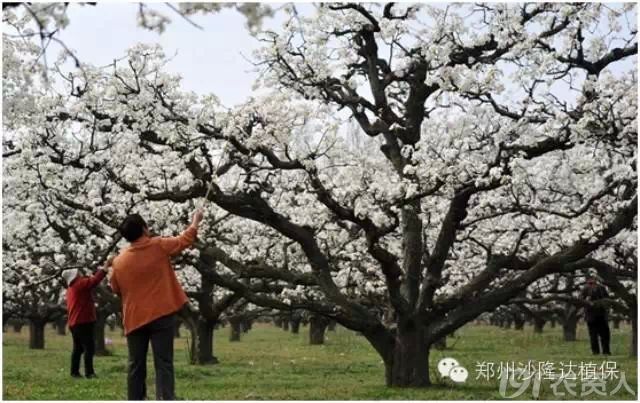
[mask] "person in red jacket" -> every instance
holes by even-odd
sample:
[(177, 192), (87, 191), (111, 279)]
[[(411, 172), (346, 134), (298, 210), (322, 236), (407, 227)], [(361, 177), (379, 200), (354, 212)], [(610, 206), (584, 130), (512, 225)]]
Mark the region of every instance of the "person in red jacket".
[(81, 356), (84, 352), (85, 375), (88, 379), (96, 376), (93, 365), (93, 359), (95, 347), (94, 340), (94, 326), (96, 319), (96, 311), (92, 291), (104, 278), (107, 274), (112, 261), (112, 257), (92, 276), (80, 276), (77, 268), (62, 271), (62, 276), (67, 285), (66, 298), (69, 328), (72, 334), (73, 342), (73, 349), (71, 359), (71, 376), (77, 378), (81, 377), (79, 372)]

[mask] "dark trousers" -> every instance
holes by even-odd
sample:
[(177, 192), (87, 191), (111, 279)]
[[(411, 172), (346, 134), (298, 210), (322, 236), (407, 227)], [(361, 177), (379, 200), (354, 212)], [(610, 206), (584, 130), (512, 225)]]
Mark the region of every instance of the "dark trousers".
[(93, 359), (95, 350), (94, 337), (94, 322), (89, 323), (78, 324), (70, 328), (72, 334), (73, 344), (73, 349), (71, 359), (71, 375), (79, 375), (80, 359), (82, 354), (84, 353), (85, 376), (94, 375)]
[(595, 354), (599, 354), (601, 352), (604, 354), (610, 354), (610, 331), (609, 327), (608, 322), (605, 318), (595, 318), (587, 323), (591, 345), (592, 352)]
[(175, 394), (173, 357), (173, 348), (175, 325), (175, 313), (157, 319), (135, 330), (127, 335), (127, 340), (129, 355), (128, 384), (128, 400), (143, 400), (146, 396), (146, 361), (149, 342), (152, 346), (155, 370), (156, 400), (174, 400)]

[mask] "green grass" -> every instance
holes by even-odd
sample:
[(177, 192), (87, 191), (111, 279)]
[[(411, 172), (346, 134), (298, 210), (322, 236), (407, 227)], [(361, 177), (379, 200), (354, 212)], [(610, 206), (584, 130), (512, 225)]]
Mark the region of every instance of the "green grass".
[[(176, 392), (179, 398), (193, 400), (351, 400), (442, 400), (465, 399), (501, 399), (498, 389), (498, 380), (476, 380), (476, 363), (480, 361), (499, 363), (509, 361), (548, 360), (559, 366), (561, 361), (602, 363), (603, 357), (593, 357), (589, 351), (586, 329), (581, 326), (578, 330), (578, 342), (562, 342), (560, 328), (545, 328), (544, 334), (534, 334), (529, 326), (523, 331), (498, 329), (494, 327), (471, 325), (461, 329), (448, 342), (450, 348), (443, 351), (431, 350), (431, 375), (435, 385), (429, 388), (387, 388), (384, 384), (384, 367), (379, 357), (363, 337), (338, 326), (337, 332), (327, 332), (326, 345), (308, 346), (308, 328), (301, 328), (300, 334), (294, 335), (269, 325), (257, 324), (241, 341), (232, 343), (228, 341), (229, 328), (221, 329), (215, 332), (215, 353), (221, 364), (206, 366), (194, 366), (187, 363), (186, 342), (188, 333), (183, 329), (181, 338), (175, 342)], [(69, 378), (71, 336), (57, 336), (52, 329), (47, 329), (45, 350), (28, 350), (28, 331), (25, 327), (20, 335), (9, 329), (3, 336), (3, 398), (9, 400), (120, 400), (126, 398), (126, 342), (118, 332), (108, 334), (114, 341), (114, 356), (96, 358), (95, 365), (99, 378), (92, 380)], [(624, 326), (612, 331), (612, 353), (608, 361), (615, 361), (619, 369), (625, 372), (629, 385), (637, 391), (637, 359), (627, 357), (630, 329)], [(438, 380), (435, 367), (439, 359), (447, 356), (455, 357), (470, 372), (466, 384), (456, 385)], [(600, 396), (594, 394), (580, 397), (580, 382), (575, 396), (555, 396), (545, 381), (540, 391), (540, 399), (636, 399), (623, 389), (614, 395)], [(148, 385), (149, 397), (155, 396), (153, 367), (150, 352)], [(531, 387), (518, 399), (532, 399)], [(605, 391), (609, 394), (618, 381), (607, 384)], [(513, 394), (517, 389), (507, 389), (507, 395)]]

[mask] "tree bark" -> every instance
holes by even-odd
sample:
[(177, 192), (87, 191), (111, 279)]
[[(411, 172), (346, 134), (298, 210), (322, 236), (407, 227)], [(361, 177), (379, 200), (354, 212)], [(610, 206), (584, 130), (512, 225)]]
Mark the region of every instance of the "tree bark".
[(443, 337), (437, 340), (433, 343), (433, 347), (437, 349), (438, 350), (442, 350), (446, 349), (446, 337)]
[(534, 318), (534, 333), (542, 333), (543, 331), (544, 326), (546, 322), (544, 319)]
[(214, 350), (213, 346), (214, 338), (214, 332), (216, 321), (199, 318), (196, 320), (195, 329), (191, 329), (191, 364), (206, 365), (219, 363), (219, 360), (213, 354)]
[(429, 339), (425, 327), (419, 326), (419, 322), (400, 319), (395, 330), (391, 331), (381, 326), (367, 331), (363, 334), (378, 353), (385, 365), (385, 375), (386, 385), (392, 387), (423, 387), (431, 385), (429, 374), (429, 351), (433, 341)]
[(67, 322), (64, 317), (56, 321), (55, 326), (56, 324), (56, 330), (57, 334), (62, 336), (66, 335), (66, 328)]
[(562, 325), (563, 331), (563, 337), (564, 341), (576, 341), (577, 326), (578, 318), (572, 316), (565, 319)]
[(95, 325), (94, 334), (95, 356), (106, 356), (111, 355), (111, 352), (107, 349), (105, 341), (105, 336), (106, 320), (109, 315), (108, 313), (101, 313), (99, 310), (96, 315), (96, 320)]
[(180, 320), (176, 320), (176, 323), (174, 331), (174, 338), (179, 338), (181, 337), (180, 330), (180, 326), (182, 325), (182, 321)]
[(120, 334), (124, 337), (124, 325), (122, 319), (121, 313), (117, 313), (115, 318), (115, 322), (116, 324), (121, 330)]
[(321, 316), (315, 316), (315, 315), (310, 318), (309, 341), (310, 345), (319, 345), (324, 344), (325, 332), (326, 328), (328, 324), (328, 320)]
[(231, 332), (230, 330), (230, 336), (229, 341), (232, 342), (237, 342), (241, 340), (241, 335), (242, 331), (241, 324), (241, 320), (236, 318), (229, 319), (229, 320)]
[(630, 345), (630, 356), (633, 357), (637, 357), (638, 353), (637, 346), (637, 319), (635, 311), (632, 318), (631, 323), (632, 335)]
[(291, 321), (290, 328), (292, 333), (295, 334), (299, 334), (301, 319), (292, 319)]
[(516, 318), (518, 319), (514, 319), (514, 329), (517, 330), (523, 330), (524, 328), (525, 320), (521, 318)]
[(330, 320), (328, 325), (327, 328), (328, 331), (335, 331), (336, 329), (336, 321), (332, 320)]
[(411, 320), (398, 326), (396, 334), (393, 355), (393, 361), (386, 367), (387, 383), (388, 386), (406, 387), (420, 387), (427, 386), (431, 384), (429, 377), (429, 364), (428, 366), (430, 344), (425, 339), (424, 329)]
[(241, 329), (243, 333), (248, 333), (249, 330), (251, 330), (253, 321), (249, 318), (246, 318), (241, 320)]
[(45, 343), (45, 329), (46, 321), (42, 320), (31, 320), (29, 324), (29, 349), (44, 349)]
[(620, 328), (620, 324), (621, 320), (618, 318), (614, 318), (612, 321), (613, 329), (618, 329)]

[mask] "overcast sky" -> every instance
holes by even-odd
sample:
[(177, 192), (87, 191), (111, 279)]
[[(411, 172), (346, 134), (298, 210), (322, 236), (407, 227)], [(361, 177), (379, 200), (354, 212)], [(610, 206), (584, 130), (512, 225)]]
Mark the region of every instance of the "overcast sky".
[[(218, 13), (194, 16), (192, 20), (202, 27), (202, 30), (196, 28), (162, 3), (149, 5), (173, 20), (162, 35), (139, 27), (136, 20), (138, 5), (133, 3), (99, 3), (95, 6), (69, 6), (68, 13), (70, 23), (60, 34), (60, 39), (73, 50), (82, 62), (98, 65), (106, 65), (125, 55), (128, 48), (139, 42), (146, 43), (159, 43), (168, 57), (176, 55), (168, 65), (168, 70), (183, 75), (183, 89), (195, 91), (200, 94), (213, 93), (227, 106), (232, 106), (245, 100), (251, 93), (251, 86), (256, 76), (255, 69), (248, 60), (253, 50), (259, 47), (259, 42), (250, 35), (245, 25), (246, 20), (243, 15), (232, 9), (225, 9)], [(264, 22), (263, 27), (276, 27), (282, 23), (282, 12)]]
[[(137, 43), (160, 43), (166, 55), (173, 58), (166, 69), (183, 77), (183, 88), (201, 94), (213, 93), (228, 107), (241, 103), (251, 95), (251, 87), (257, 74), (249, 60), (253, 50), (260, 46), (258, 40), (250, 35), (245, 25), (245, 17), (233, 9), (224, 9), (218, 13), (192, 16), (192, 20), (204, 28), (200, 30), (189, 23), (163, 3), (147, 4), (152, 8), (161, 12), (172, 20), (164, 33), (158, 34), (138, 26), (136, 19), (138, 3), (100, 3), (95, 6), (81, 6), (74, 4), (68, 8), (70, 23), (60, 34), (60, 39), (75, 51), (81, 61), (97, 65), (106, 65), (125, 55), (127, 49)], [(263, 28), (279, 29), (286, 15), (280, 11), (274, 18), (267, 18), (263, 24)], [(570, 103), (575, 94), (570, 94), (564, 84), (558, 83), (555, 92)], [(611, 67), (613, 71), (626, 71), (634, 61), (628, 60)], [(310, 4), (297, 4), (298, 10), (302, 13), (312, 8)], [(283, 4), (270, 3), (275, 9)], [(53, 54), (48, 60), (56, 60)], [(61, 49), (52, 48), (56, 53)], [(513, 88), (519, 92), (524, 90)]]

